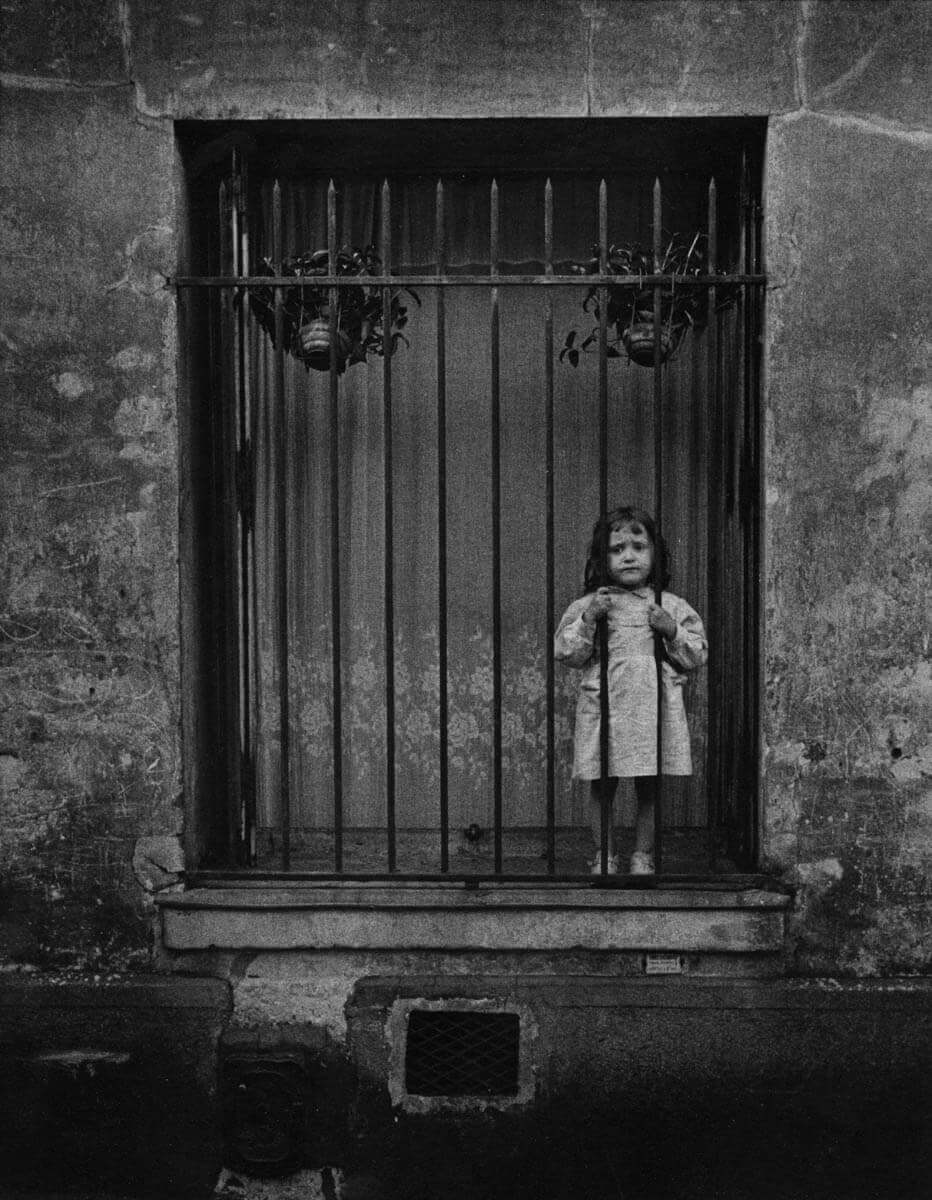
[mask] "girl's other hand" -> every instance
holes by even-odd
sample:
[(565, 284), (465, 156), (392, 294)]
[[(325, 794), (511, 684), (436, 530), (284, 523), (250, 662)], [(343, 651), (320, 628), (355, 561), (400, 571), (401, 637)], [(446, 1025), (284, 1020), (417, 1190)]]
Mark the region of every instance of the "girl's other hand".
[(597, 619), (607, 614), (612, 606), (612, 590), (604, 586), (591, 595), (587, 608), (584, 613), (584, 619), (589, 623), (595, 623)]
[(673, 617), (661, 606), (652, 601), (648, 604), (648, 619), (651, 628), (666, 638), (671, 639), (676, 635), (677, 625)]

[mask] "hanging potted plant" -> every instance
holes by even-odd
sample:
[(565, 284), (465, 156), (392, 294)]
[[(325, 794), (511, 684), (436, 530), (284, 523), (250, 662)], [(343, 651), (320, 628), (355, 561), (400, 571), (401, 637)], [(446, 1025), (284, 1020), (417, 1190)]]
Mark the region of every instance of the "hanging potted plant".
[[(655, 337), (654, 314), (654, 286), (642, 283), (644, 275), (661, 274), (671, 277), (661, 286), (660, 359), (664, 362), (675, 353), (688, 329), (701, 314), (705, 300), (703, 289), (693, 286), (677, 284), (679, 280), (702, 274), (704, 261), (700, 245), (701, 235), (697, 233), (688, 244), (676, 235), (667, 244), (656, 271), (652, 253), (642, 249), (613, 245), (608, 248), (607, 265), (609, 273), (624, 281), (607, 285), (608, 357), (622, 357), (622, 350), (633, 363), (645, 366), (653, 366)], [(597, 351), (599, 339), (599, 285), (594, 285), (586, 294), (582, 307), (597, 322), (582, 338), (576, 329), (569, 331), (559, 357), (576, 367), (581, 353)], [(570, 271), (576, 274), (600, 274), (598, 248), (593, 246), (594, 256), (588, 262), (571, 264)]]
[[(331, 274), (364, 278), (381, 274), (381, 260), (372, 246), (361, 249), (345, 246), (336, 252), (334, 272), (330, 271), (329, 250), (321, 249), (283, 260), (280, 276), (296, 278), (297, 284), (283, 287), (283, 340), (285, 350), (304, 363), (307, 369), (328, 370), (330, 365), (330, 289), (313, 281)], [(337, 370), (342, 373), (348, 365), (365, 361), (369, 354), (393, 354), (399, 341), (408, 342), (401, 331), (407, 323), (407, 306), (401, 302), (404, 292), (419, 305), (420, 301), (416, 293), (406, 288), (393, 289), (390, 299), (390, 326), (384, 330), (382, 288), (361, 282), (358, 286), (337, 288), (336, 353)], [(273, 287), (253, 289), (250, 293), (250, 306), (259, 323), (275, 344), (275, 293)], [(275, 276), (276, 272), (270, 259), (264, 258), (257, 273)]]

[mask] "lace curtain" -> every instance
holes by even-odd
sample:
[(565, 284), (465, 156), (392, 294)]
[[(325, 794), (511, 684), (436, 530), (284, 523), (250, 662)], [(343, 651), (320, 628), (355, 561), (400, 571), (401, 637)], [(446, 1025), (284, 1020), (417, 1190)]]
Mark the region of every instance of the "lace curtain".
[[(276, 496), (286, 489), (290, 698), (292, 715), (291, 822), (296, 832), (332, 824), (332, 737), (329, 380), (285, 356), (285, 463), (276, 461), (271, 402), (273, 354), (267, 337), (249, 322), (250, 390), (257, 410), (256, 591), (256, 685), (251, 717), (257, 749), (258, 826), (272, 829), (279, 823), (280, 770)], [(503, 735), (504, 827), (539, 827), (545, 823), (546, 716), (545, 681), (553, 634), (546, 621), (544, 290), (501, 287), (501, 374)], [(492, 588), (490, 458), (490, 300), (486, 288), (455, 287), (446, 292), (446, 385), (450, 819), (453, 827), (492, 821)], [(407, 341), (392, 358), (397, 818), (399, 829), (432, 829), (439, 825), (437, 290), (426, 287), (409, 310)], [(339, 523), (340, 527), (344, 822), (351, 829), (385, 824), (384, 472), (382, 359), (372, 358), (348, 369), (339, 381)], [(664, 373), (665, 532), (674, 562), (672, 589), (706, 612), (708, 398), (703, 334), (693, 333)], [(577, 369), (555, 362), (555, 618), (580, 591), (587, 542), (598, 511), (598, 362), (585, 355)], [(622, 359), (609, 361), (609, 502), (653, 506), (653, 374)], [(451, 273), (489, 269), (489, 181), (446, 180), (447, 266)], [(543, 180), (523, 178), (500, 183), (502, 271), (542, 270)], [(434, 180), (412, 179), (392, 185), (393, 270), (434, 270)], [(596, 180), (555, 179), (555, 260), (587, 259), (597, 235)], [(282, 186), (285, 256), (326, 247), (326, 180), (291, 179)], [(706, 676), (704, 671), (688, 688), (696, 775), (668, 788), (669, 821), (682, 826), (705, 821)], [(570, 779), (574, 671), (557, 667), (556, 798), (558, 827), (586, 824), (586, 795)], [(649, 180), (609, 179), (610, 239), (650, 245)], [(363, 180), (340, 185), (338, 244), (379, 243), (380, 187)], [(688, 233), (704, 224), (701, 180), (667, 195), (669, 230)], [(580, 290), (553, 290), (555, 349), (571, 328), (589, 328)], [(252, 234), (254, 259), (271, 247), (271, 191), (266, 187)], [(621, 817), (631, 819), (631, 797), (622, 796)]]

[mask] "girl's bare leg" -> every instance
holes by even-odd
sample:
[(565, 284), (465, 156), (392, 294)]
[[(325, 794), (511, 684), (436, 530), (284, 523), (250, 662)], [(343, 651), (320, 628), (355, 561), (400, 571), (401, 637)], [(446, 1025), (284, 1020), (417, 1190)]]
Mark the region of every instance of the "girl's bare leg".
[(635, 831), (635, 851), (652, 854), (654, 849), (655, 825), (655, 813), (657, 789), (655, 778), (646, 776), (635, 778), (635, 793), (637, 808)]
[(590, 786), (589, 813), (594, 845), (597, 853), (601, 853), (603, 793), (608, 809), (608, 853), (611, 858), (615, 853), (614, 847), (613, 826), (614, 799), (617, 789), (618, 781), (615, 777), (606, 779), (603, 792), (603, 782), (599, 780), (592, 780)]

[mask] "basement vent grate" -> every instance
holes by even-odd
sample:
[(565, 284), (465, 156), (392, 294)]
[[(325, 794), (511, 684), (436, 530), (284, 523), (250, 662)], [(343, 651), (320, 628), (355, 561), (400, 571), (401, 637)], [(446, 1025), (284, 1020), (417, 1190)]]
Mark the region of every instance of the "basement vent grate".
[(409, 1013), (405, 1063), (405, 1084), (408, 1095), (431, 1096), (469, 1096), (516, 1095), (518, 1091), (519, 1039), (519, 1019), (518, 1014), (452, 1010), (432, 1011), (414, 1010)]

